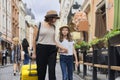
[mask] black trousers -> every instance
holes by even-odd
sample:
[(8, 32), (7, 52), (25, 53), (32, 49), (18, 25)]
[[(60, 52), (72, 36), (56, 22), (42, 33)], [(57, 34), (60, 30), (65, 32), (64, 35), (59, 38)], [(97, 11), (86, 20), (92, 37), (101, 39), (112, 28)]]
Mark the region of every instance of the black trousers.
[(7, 57), (2, 57), (2, 65), (6, 65), (7, 63)]
[(57, 49), (55, 45), (51, 45), (37, 44), (36, 49), (36, 60), (37, 66), (38, 76), (38, 80), (45, 80), (47, 66), (48, 66), (49, 80), (56, 80), (55, 70), (56, 62)]

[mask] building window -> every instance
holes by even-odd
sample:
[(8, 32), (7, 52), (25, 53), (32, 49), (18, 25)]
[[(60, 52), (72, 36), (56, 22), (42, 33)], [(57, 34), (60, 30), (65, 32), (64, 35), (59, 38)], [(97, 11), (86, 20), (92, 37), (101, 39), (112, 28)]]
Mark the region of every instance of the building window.
[(96, 14), (96, 18), (95, 31), (95, 36), (99, 38), (103, 37), (106, 33), (107, 32), (106, 27), (106, 11), (105, 4), (103, 5), (99, 8), (97, 9)]
[(3, 15), (2, 18), (2, 31), (5, 32), (5, 22), (6, 24), (5, 19), (5, 15)]
[(2, 6), (4, 6), (4, 1), (6, 0), (2, 0)]

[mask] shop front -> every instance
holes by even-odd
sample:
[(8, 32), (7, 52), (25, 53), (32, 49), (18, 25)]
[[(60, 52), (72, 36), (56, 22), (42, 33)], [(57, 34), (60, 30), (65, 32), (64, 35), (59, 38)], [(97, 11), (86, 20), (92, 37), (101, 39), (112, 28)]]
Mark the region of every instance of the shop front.
[(0, 38), (0, 65), (2, 62), (2, 52), (5, 48), (8, 49), (9, 52), (8, 57), (12, 56), (11, 55), (11, 42), (2, 38)]

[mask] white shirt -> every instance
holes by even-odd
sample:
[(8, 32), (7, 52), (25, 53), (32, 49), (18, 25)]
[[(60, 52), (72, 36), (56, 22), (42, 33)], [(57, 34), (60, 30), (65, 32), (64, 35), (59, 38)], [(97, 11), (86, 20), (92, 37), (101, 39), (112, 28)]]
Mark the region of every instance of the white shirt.
[(73, 55), (73, 51), (74, 53), (73, 49), (74, 45), (74, 41), (69, 42), (69, 41), (65, 39), (61, 42), (59, 43), (66, 48), (67, 50), (68, 48), (68, 53), (60, 53), (60, 55)]
[(5, 57), (6, 55), (6, 50), (3, 50), (3, 52), (2, 56)]

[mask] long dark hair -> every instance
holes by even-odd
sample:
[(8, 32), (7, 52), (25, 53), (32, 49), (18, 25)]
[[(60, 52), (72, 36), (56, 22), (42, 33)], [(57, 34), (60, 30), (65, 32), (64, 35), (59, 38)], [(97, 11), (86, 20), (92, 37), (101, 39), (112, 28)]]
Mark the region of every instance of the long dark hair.
[(29, 44), (26, 38), (24, 38), (22, 42), (22, 46), (26, 46), (29, 47)]
[(67, 39), (69, 42), (72, 41), (72, 37), (70, 33), (70, 30), (68, 26), (64, 26), (59, 29), (60, 30), (59, 35), (59, 41), (62, 42), (63, 41), (63, 37), (64, 37), (62, 33), (62, 31), (64, 28), (68, 29)]

